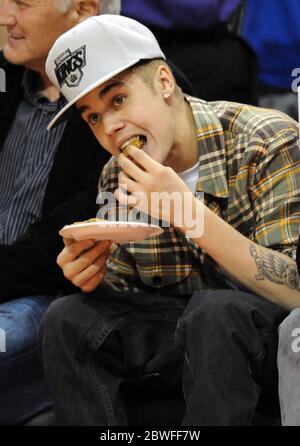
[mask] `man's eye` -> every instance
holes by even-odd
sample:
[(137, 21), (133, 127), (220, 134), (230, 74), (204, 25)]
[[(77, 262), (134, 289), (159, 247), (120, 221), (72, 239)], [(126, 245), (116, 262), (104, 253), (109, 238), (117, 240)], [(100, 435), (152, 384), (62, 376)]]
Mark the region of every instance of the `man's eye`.
[(17, 5), (22, 6), (26, 6), (26, 3), (22, 1), (18, 0), (14, 0)]
[(98, 113), (93, 113), (89, 115), (88, 119), (88, 123), (92, 125), (94, 125), (98, 123), (101, 119), (101, 115)]
[(113, 103), (114, 101), (114, 105), (118, 106), (122, 105), (125, 99), (125, 96), (121, 95), (115, 97)]

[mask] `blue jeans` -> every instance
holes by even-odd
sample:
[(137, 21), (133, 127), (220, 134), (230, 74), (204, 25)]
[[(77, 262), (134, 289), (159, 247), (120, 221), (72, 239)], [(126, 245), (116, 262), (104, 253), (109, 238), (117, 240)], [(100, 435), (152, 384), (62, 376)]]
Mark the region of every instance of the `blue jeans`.
[(0, 360), (0, 425), (15, 425), (22, 424), (40, 412), (52, 405), (52, 400), (43, 376), (42, 360), (39, 354), (37, 341), (40, 321), (54, 297), (38, 295), (33, 297), (26, 297), (13, 300), (0, 305), (0, 323), (1, 337)]
[(300, 426), (300, 309), (296, 309), (282, 322), (279, 328), (278, 368), (279, 374), (279, 392), (281, 411), (282, 425), (287, 426)]
[[(131, 295), (127, 293), (115, 293), (100, 287), (93, 295), (78, 294), (57, 300), (51, 305), (41, 325), (41, 336), (45, 373), (54, 395), (57, 425), (110, 426), (133, 424), (131, 407), (144, 407), (145, 403), (173, 395), (178, 387), (182, 388), (186, 404), (186, 411), (180, 422), (184, 425), (252, 425), (260, 411), (260, 400), (271, 402), (270, 406), (278, 405), (276, 360), (279, 323), (286, 317), (286, 311), (270, 302), (252, 294), (231, 290), (214, 290), (197, 292), (190, 298), (171, 297), (155, 295)], [(149, 418), (143, 420), (143, 425), (148, 425)]]

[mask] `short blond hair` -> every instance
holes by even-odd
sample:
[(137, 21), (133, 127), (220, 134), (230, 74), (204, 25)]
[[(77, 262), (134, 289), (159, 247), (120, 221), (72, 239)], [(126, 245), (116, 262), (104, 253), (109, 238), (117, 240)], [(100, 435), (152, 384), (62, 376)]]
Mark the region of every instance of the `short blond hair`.
[(179, 94), (180, 90), (172, 70), (168, 63), (164, 59), (156, 58), (158, 59), (147, 60), (143, 60), (139, 62), (132, 67), (127, 70), (133, 72), (140, 76), (147, 86), (151, 88), (154, 93), (156, 92), (154, 86), (154, 79), (157, 68), (161, 65), (165, 66), (171, 71), (175, 84), (175, 92)]

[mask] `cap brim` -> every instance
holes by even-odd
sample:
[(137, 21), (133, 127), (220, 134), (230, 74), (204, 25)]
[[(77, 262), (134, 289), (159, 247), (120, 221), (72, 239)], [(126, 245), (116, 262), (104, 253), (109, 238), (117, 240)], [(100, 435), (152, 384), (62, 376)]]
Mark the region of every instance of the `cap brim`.
[(129, 63), (125, 65), (111, 73), (106, 76), (102, 77), (93, 83), (88, 87), (84, 91), (78, 95), (72, 100), (64, 107), (60, 111), (56, 116), (52, 119), (47, 127), (48, 132), (49, 131), (70, 117), (70, 112), (72, 116), (74, 111), (68, 112), (71, 107), (79, 100), (95, 88), (99, 86), (115, 76), (120, 73), (124, 71), (128, 68), (136, 64), (140, 59)]

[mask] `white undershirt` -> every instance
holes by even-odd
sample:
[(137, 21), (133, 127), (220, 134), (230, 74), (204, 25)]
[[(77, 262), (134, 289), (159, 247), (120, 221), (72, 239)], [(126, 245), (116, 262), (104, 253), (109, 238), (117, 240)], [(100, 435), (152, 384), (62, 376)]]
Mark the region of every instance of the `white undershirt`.
[[(178, 174), (191, 190), (194, 194), (196, 192), (196, 188), (199, 175), (199, 164), (200, 166), (199, 160), (194, 166), (187, 170), (179, 173)], [(232, 288), (238, 290), (246, 291), (250, 292), (247, 288), (240, 284), (231, 277), (221, 268), (221, 270), (224, 276), (226, 283)]]
[(196, 190), (197, 183), (199, 175), (199, 164), (200, 166), (199, 160), (195, 165), (190, 168), (189, 169), (182, 172), (178, 172), (178, 176), (184, 181), (194, 194)]

